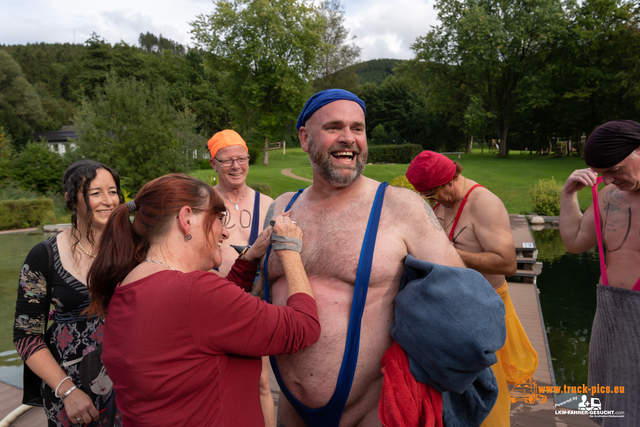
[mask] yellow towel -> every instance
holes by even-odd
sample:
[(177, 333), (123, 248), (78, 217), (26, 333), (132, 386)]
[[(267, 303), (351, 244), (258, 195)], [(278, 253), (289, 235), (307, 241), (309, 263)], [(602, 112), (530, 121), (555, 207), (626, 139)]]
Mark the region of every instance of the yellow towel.
[(516, 313), (508, 292), (508, 287), (505, 280), (505, 284), (496, 290), (503, 301), (506, 313), (505, 318), (507, 338), (503, 347), (496, 352), (498, 362), (491, 367), (497, 379), (499, 390), (498, 399), (491, 412), (481, 426), (485, 427), (508, 427), (510, 423), (510, 395), (508, 387), (509, 383), (513, 384), (524, 378), (532, 376), (538, 365), (538, 354), (533, 348)]

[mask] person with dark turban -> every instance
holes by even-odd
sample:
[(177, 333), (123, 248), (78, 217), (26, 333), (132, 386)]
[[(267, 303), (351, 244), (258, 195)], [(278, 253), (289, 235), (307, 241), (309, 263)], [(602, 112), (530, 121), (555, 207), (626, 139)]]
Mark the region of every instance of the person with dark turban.
[[(334, 426), (379, 425), (378, 405), (382, 390), (381, 358), (393, 342), (389, 331), (394, 319), (394, 298), (398, 292), (405, 259), (410, 253), (417, 258), (445, 265), (463, 267), (463, 263), (442, 232), (430, 209), (426, 211), (423, 200), (414, 192), (403, 188), (391, 187), (362, 175), (367, 160), (366, 113), (365, 103), (353, 93), (339, 89), (330, 89), (315, 94), (306, 102), (297, 122), (302, 149), (308, 153), (313, 170), (313, 184), (297, 193), (286, 193), (278, 197), (270, 209), (271, 214), (287, 210), (304, 232), (302, 254), (312, 288), (317, 296), (322, 335), (317, 343), (295, 357), (277, 356), (270, 359), (282, 391), (278, 406), (278, 421), (289, 426)], [(263, 269), (268, 279), (265, 284), (265, 299), (276, 305), (284, 305), (287, 299), (286, 280), (279, 258), (268, 252)]]
[(518, 268), (508, 213), (501, 200), (485, 187), (461, 175), (463, 169), (461, 165), (442, 154), (427, 150), (416, 156), (410, 164), (406, 173), (407, 179), (422, 196), (434, 204), (434, 211), (448, 237), (467, 266), (481, 273), (501, 297), (506, 311), (507, 343), (496, 353), (498, 362), (491, 366), (498, 383), (499, 393), (497, 402), (481, 426), (510, 426), (510, 394), (508, 384), (512, 384), (532, 376), (538, 366), (538, 358), (518, 318), (510, 298), (505, 276), (513, 276)]
[[(629, 426), (640, 426), (640, 372), (637, 368), (640, 363), (640, 336), (637, 329), (640, 322), (640, 264), (638, 260), (640, 249), (640, 137), (640, 123), (629, 120), (613, 120), (598, 127), (589, 136), (585, 145), (585, 161), (589, 168), (574, 171), (564, 184), (561, 197), (560, 226), (561, 237), (569, 252), (582, 253), (599, 245), (600, 267), (600, 279), (597, 285), (597, 306), (592, 329), (589, 353), (589, 386), (611, 386), (624, 387), (624, 393), (592, 393), (601, 400), (602, 410), (624, 411), (624, 418), (615, 418), (615, 424), (610, 424), (614, 419), (591, 417), (602, 425)], [(577, 192), (590, 186), (594, 201), (582, 214), (577, 199)], [(605, 186), (598, 192), (598, 185), (601, 181)]]

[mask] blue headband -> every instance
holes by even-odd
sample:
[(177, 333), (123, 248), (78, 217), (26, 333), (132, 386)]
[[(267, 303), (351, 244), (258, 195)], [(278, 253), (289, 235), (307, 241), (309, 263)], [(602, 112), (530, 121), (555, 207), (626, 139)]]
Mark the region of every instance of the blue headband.
[(339, 89), (328, 89), (317, 93), (310, 98), (306, 103), (298, 119), (296, 126), (298, 130), (305, 125), (307, 120), (320, 108), (332, 102), (340, 100), (347, 100), (356, 102), (360, 105), (366, 116), (366, 110), (364, 102), (354, 94), (345, 90)]

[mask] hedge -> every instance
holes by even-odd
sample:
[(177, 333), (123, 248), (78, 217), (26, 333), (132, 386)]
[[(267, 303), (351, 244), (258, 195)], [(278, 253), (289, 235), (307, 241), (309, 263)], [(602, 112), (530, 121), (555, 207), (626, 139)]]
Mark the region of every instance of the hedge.
[(20, 200), (12, 200), (0, 201), (0, 230), (15, 229), (32, 227), (36, 227), (41, 225), (48, 221), (55, 221), (54, 201), (50, 199), (36, 199), (26, 200), (22, 199)]
[(414, 144), (404, 144), (400, 145), (390, 145), (368, 146), (368, 162), (373, 163), (385, 163), (408, 164), (423, 150), (422, 146)]

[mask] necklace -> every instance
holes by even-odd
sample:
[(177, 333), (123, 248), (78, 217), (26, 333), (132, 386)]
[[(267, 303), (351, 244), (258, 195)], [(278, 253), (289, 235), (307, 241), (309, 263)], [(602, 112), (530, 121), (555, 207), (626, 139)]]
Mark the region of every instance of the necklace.
[(153, 260), (149, 259), (145, 259), (145, 262), (160, 264), (174, 271), (180, 271), (160, 261)]
[(72, 227), (71, 234), (72, 237), (78, 246), (81, 250), (83, 252), (88, 256), (91, 258), (96, 258), (96, 255), (94, 255), (85, 250), (81, 244), (75, 233), (76, 228), (74, 227)]
[(236, 202), (234, 202), (226, 196), (220, 191), (219, 187), (216, 187), (219, 193), (226, 199), (235, 205), (235, 210), (237, 211), (239, 210), (238, 203), (240, 203), (245, 196), (247, 191), (247, 187), (245, 183), (245, 190), (243, 196)]
[[(460, 200), (464, 197), (467, 181), (466, 177), (464, 177), (464, 183), (462, 191)], [(451, 228), (451, 226), (455, 219), (457, 215), (455, 215), (454, 215), (447, 226), (444, 229), (445, 233), (450, 226)], [(443, 216), (443, 226), (445, 226), (445, 219), (447, 208), (448, 207), (444, 206), (445, 210)], [(457, 214), (457, 210), (456, 213)]]

